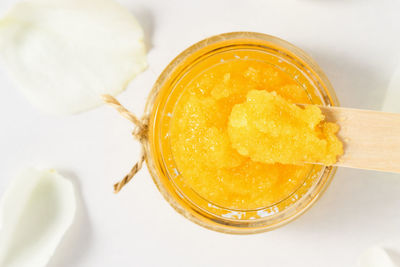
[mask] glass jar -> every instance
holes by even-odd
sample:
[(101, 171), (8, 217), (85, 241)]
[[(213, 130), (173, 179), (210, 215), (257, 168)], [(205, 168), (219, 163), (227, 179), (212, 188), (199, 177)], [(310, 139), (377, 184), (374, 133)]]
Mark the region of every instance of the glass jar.
[(337, 168), (315, 165), (299, 187), (289, 196), (270, 206), (251, 210), (237, 210), (219, 206), (203, 198), (190, 188), (184, 185), (172, 156), (169, 138), (169, 127), (173, 114), (174, 108), (186, 84), (197, 74), (206, 68), (225, 60), (232, 58), (253, 59), (264, 61), (277, 67), (291, 75), (307, 92), (310, 96), (310, 102), (322, 105), (337, 106), (338, 102), (333, 89), (327, 78), (317, 64), (304, 52), (290, 43), (275, 37), (265, 34), (249, 32), (236, 32), (217, 35), (199, 42), (184, 51), (171, 62), (158, 78), (150, 94), (146, 105), (145, 114), (149, 125), (148, 138), (144, 143), (144, 147), (147, 157), (146, 161), (153, 179), (159, 190), (172, 207), (185, 217), (198, 224), (209, 229), (225, 233), (242, 234), (256, 233), (271, 230), (281, 226), (293, 220), (306, 211), (323, 194), (333, 177)]

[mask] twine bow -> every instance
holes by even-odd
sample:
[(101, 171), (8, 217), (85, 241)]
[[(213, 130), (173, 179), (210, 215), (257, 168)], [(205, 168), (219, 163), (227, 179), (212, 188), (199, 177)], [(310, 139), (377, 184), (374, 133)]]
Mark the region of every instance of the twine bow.
[(129, 173), (119, 182), (114, 185), (114, 193), (118, 193), (125, 185), (131, 181), (133, 177), (137, 174), (142, 167), (145, 160), (145, 153), (143, 145), (145, 140), (147, 137), (147, 133), (148, 127), (147, 123), (144, 119), (140, 120), (132, 113), (123, 106), (120, 103), (117, 99), (110, 95), (102, 95), (103, 101), (107, 104), (115, 109), (124, 117), (130, 121), (135, 125), (132, 135), (141, 143), (142, 147), (139, 161), (135, 164)]

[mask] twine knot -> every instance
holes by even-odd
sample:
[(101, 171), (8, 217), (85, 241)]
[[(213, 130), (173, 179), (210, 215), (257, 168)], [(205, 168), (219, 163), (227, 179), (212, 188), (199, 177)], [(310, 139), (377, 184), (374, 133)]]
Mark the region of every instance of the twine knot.
[(133, 137), (140, 141), (142, 144), (147, 138), (147, 136), (148, 126), (146, 122), (145, 124), (143, 119), (143, 124), (139, 127), (140, 126), (136, 126), (132, 133)]
[(147, 138), (148, 126), (147, 120), (143, 119), (139, 119), (132, 113), (128, 110), (116, 99), (110, 95), (102, 95), (103, 101), (115, 109), (124, 117), (132, 122), (135, 126), (134, 131), (133, 129), (132, 136), (140, 142), (142, 146), (140, 159), (135, 164), (132, 168), (130, 172), (119, 182), (114, 185), (114, 193), (118, 193), (126, 184), (130, 182), (135, 175), (139, 172), (142, 167), (144, 160), (145, 162), (144, 142)]

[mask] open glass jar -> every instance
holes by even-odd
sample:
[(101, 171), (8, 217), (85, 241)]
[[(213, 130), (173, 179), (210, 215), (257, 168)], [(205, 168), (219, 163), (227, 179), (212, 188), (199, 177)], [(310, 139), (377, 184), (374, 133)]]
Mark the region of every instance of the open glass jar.
[(216, 204), (203, 197), (186, 184), (177, 167), (171, 150), (170, 135), (170, 127), (174, 114), (174, 109), (186, 85), (197, 75), (207, 68), (226, 60), (255, 60), (265, 62), (284, 71), (294, 79), (306, 91), (309, 96), (310, 103), (333, 106), (339, 105), (337, 99), (330, 83), (316, 63), (303, 51), (287, 42), (272, 36), (258, 33), (246, 32), (236, 32), (218, 35), (199, 42), (184, 51), (169, 64), (157, 80), (149, 96), (145, 111), (145, 115), (148, 121), (148, 137), (144, 142), (147, 165), (155, 183), (166, 200), (181, 214), (192, 221), (204, 227), (225, 233), (244, 234), (256, 233), (271, 230), (290, 222), (303, 213), (318, 199), (327, 187), (332, 179), (336, 168), (314, 165), (305, 177), (301, 185), (288, 196), (271, 205), (247, 210), (234, 209)]

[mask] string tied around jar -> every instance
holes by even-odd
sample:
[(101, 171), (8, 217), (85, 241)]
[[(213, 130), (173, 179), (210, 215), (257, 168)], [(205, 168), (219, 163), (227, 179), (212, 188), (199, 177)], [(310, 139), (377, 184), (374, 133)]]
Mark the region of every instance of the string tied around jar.
[(103, 101), (108, 105), (112, 107), (120, 113), (124, 117), (133, 123), (135, 127), (132, 133), (133, 137), (138, 140), (141, 144), (141, 151), (139, 160), (135, 164), (127, 175), (120, 181), (114, 185), (114, 193), (120, 192), (123, 187), (130, 182), (135, 175), (140, 171), (146, 158), (144, 147), (144, 142), (147, 138), (148, 127), (147, 120), (142, 118), (142, 119), (137, 118), (137, 117), (123, 106), (117, 99), (110, 95), (107, 94), (102, 96)]

